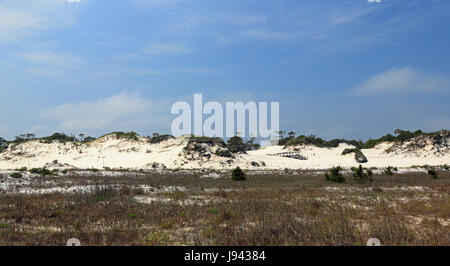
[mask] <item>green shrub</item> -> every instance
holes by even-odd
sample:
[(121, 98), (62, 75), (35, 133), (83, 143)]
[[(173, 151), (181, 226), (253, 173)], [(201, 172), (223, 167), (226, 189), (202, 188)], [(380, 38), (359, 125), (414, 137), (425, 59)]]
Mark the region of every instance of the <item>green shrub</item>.
[(353, 175), (357, 183), (361, 184), (369, 182), (372, 182), (372, 178), (373, 172), (369, 169), (361, 167), (363, 166), (361, 165), (360, 164), (358, 168), (352, 167)]
[(236, 168), (232, 171), (232, 172), (231, 176), (232, 180), (237, 181), (244, 181), (246, 180), (246, 176), (244, 172), (238, 167)]
[(232, 158), (233, 157), (232, 153), (228, 150), (224, 149), (219, 149), (215, 152), (215, 156), (216, 155), (220, 157)]
[(319, 147), (337, 147), (341, 143), (345, 143), (350, 145), (354, 145), (357, 149), (369, 149), (374, 147), (378, 144), (384, 142), (402, 142), (407, 141), (413, 138), (421, 136), (427, 136), (434, 137), (449, 131), (444, 130), (435, 132), (426, 133), (419, 130), (412, 132), (398, 129), (394, 131), (395, 135), (388, 134), (377, 139), (370, 139), (365, 142), (358, 140), (334, 139), (328, 141), (316, 136), (312, 135), (307, 136), (303, 135), (295, 137), (295, 131), (286, 138), (283, 137), (284, 131), (280, 136), (279, 145), (283, 145), (287, 146), (304, 144), (306, 145), (310, 144)]
[(21, 171), (22, 172), (27, 171), (27, 167), (23, 167), (21, 168), (15, 169), (15, 171)]
[(40, 140), (42, 143), (46, 143), (48, 144), (54, 142), (52, 141), (57, 141), (62, 143), (71, 142), (75, 142), (76, 140), (77, 139), (73, 136), (69, 136), (63, 133), (54, 133), (53, 135), (46, 137), (41, 138)]
[(384, 170), (384, 173), (389, 176), (393, 176), (395, 174), (393, 173), (399, 170), (395, 167), (388, 166), (388, 168), (387, 166)]
[(227, 145), (231, 153), (246, 153), (247, 147), (246, 149), (246, 145), (241, 137), (237, 136), (233, 136), (228, 140)]
[(139, 139), (139, 135), (136, 133), (132, 131), (130, 132), (126, 132), (128, 133), (122, 132), (115, 132), (111, 133), (113, 134), (118, 138), (134, 140), (138, 141), (137, 140)]
[(53, 173), (51, 171), (45, 168), (42, 168), (40, 174), (41, 172), (41, 175), (47, 176), (45, 175), (50, 175)]
[(21, 178), (24, 176), (20, 173), (13, 173), (9, 175), (13, 178)]
[(345, 181), (345, 179), (340, 171), (343, 169), (339, 166), (336, 167), (332, 167), (329, 171), (329, 173), (327, 173), (326, 172), (325, 177), (327, 181), (341, 183)]
[(450, 171), (450, 167), (446, 164), (442, 166), (442, 168), (448, 171)]
[(154, 134), (154, 136), (150, 138), (149, 143), (154, 144), (161, 143), (159, 142), (165, 141), (171, 139), (175, 138), (174, 137), (170, 135), (164, 134), (166, 135), (162, 135)]
[(432, 179), (437, 179), (438, 177), (437, 171), (433, 169), (428, 169), (427, 173), (429, 174)]
[(39, 174), (44, 176), (49, 175), (53, 174), (52, 173), (52, 172), (44, 167), (45, 168), (34, 168), (30, 169), (30, 173)]
[(40, 174), (40, 168), (32, 168), (31, 170), (30, 168), (30, 173), (39, 174)]
[(8, 223), (0, 223), (0, 229), (5, 229), (10, 227), (10, 224)]
[(219, 214), (219, 211), (215, 209), (210, 209), (209, 212), (213, 214)]
[(330, 148), (339, 146), (339, 144), (344, 143), (351, 145), (353, 145), (358, 148), (361, 148), (363, 144), (361, 141), (352, 140), (338, 139), (333, 139), (329, 141), (324, 140), (321, 138), (314, 135), (304, 136), (306, 135), (302, 135), (294, 139), (291, 135), (290, 137), (286, 139), (281, 141), (280, 143), (284, 143), (285, 146), (300, 145), (302, 144), (307, 145), (313, 145), (319, 147), (326, 147)]
[(360, 149), (356, 148), (352, 149), (344, 149), (342, 153), (342, 155), (345, 155), (351, 153), (355, 153), (355, 160), (359, 163), (366, 163), (368, 161), (366, 156), (362, 153)]

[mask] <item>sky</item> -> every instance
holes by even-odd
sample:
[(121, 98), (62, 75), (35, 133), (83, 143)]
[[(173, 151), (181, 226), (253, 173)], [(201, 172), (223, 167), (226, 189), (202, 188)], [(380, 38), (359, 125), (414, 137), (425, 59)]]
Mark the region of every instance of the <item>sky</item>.
[(194, 93), (202, 93), (205, 101), (255, 101), (280, 102), (280, 129), (294, 131), (298, 134), (314, 134), (323, 138), (340, 138), (365, 139), (379, 137), (398, 128), (431, 131), (450, 128), (450, 0), (382, 0), (378, 3), (371, 3), (367, 0), (227, 0), (0, 0), (0, 136), (9, 140), (22, 133), (34, 133), (39, 136), (60, 132), (97, 136), (113, 131), (134, 131), (146, 136), (154, 132), (169, 133), (172, 120), (176, 117), (169, 112), (175, 101), (192, 101)]

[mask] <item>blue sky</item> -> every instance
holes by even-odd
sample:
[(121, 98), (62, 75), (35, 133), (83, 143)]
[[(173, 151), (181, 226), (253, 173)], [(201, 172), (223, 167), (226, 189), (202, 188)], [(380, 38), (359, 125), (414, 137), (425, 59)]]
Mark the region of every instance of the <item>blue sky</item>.
[(172, 119), (170, 108), (175, 101), (192, 99), (193, 93), (202, 93), (206, 101), (280, 101), (281, 128), (303, 134), (314, 134), (326, 138), (340, 137), (362, 139), (381, 136), (398, 128), (431, 130), (450, 129), (450, 0), (383, 0), (379, 3), (370, 3), (366, 0), (315, 1), (221, 0), (83, 0), (79, 3), (70, 3), (66, 0), (0, 0), (0, 136), (10, 139), (22, 133), (50, 134), (54, 132), (83, 133), (95, 136), (115, 130), (134, 130), (146, 136), (156, 131), (169, 133)]

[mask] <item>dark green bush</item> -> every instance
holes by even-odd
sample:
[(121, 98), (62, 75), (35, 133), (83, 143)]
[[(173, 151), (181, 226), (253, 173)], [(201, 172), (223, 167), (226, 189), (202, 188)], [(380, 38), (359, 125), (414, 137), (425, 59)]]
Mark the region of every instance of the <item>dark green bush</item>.
[(16, 173), (18, 172), (10, 174), (11, 177), (14, 178), (21, 178), (24, 176), (20, 173)]
[(279, 141), (279, 145), (283, 145), (287, 146), (304, 144), (309, 145), (307, 144), (313, 145), (319, 147), (337, 147), (341, 143), (345, 143), (350, 145), (354, 145), (357, 149), (367, 149), (375, 147), (378, 144), (383, 142), (406, 141), (419, 136), (428, 136), (435, 137), (444, 132), (448, 132), (446, 130), (428, 133), (426, 133), (420, 130), (417, 130), (413, 132), (398, 129), (394, 131), (395, 135), (388, 134), (377, 139), (370, 139), (365, 142), (358, 140), (335, 139), (327, 141), (313, 135), (306, 136), (302, 135), (295, 138), (295, 132), (292, 132), (288, 137), (284, 138), (282, 134), (280, 134), (281, 137)]
[(433, 169), (428, 169), (427, 173), (429, 174), (432, 179), (437, 179), (438, 177), (437, 171)]
[(40, 174), (40, 168), (32, 168), (31, 170), (30, 168), (30, 173), (39, 174)]
[(345, 179), (340, 171), (343, 169), (339, 166), (336, 167), (332, 167), (329, 171), (329, 173), (327, 173), (326, 172), (325, 177), (327, 181), (341, 183), (345, 181)]
[(246, 153), (247, 149), (247, 147), (242, 138), (238, 136), (233, 136), (228, 140), (227, 145), (229, 149), (232, 153)]
[(41, 138), (40, 141), (43, 143), (51, 143), (55, 141), (57, 141), (63, 143), (69, 142), (73, 142), (77, 140), (74, 136), (69, 136), (63, 133), (54, 133), (53, 135), (46, 137)]
[(384, 173), (389, 176), (393, 176), (395, 174), (393, 173), (399, 170), (395, 167), (388, 166), (388, 168), (387, 166), (384, 170)]
[(45, 168), (42, 168), (40, 172), (42, 176), (43, 175), (46, 176), (46, 175), (50, 175), (53, 173), (51, 171)]
[(118, 138), (134, 140), (138, 141), (137, 140), (139, 139), (139, 135), (136, 133), (132, 131), (130, 132), (126, 132), (128, 133), (122, 132), (115, 132), (111, 133), (113, 134)]
[(244, 172), (238, 167), (233, 170), (231, 175), (232, 179), (232, 180), (237, 181), (244, 181), (246, 180), (246, 176)]
[(150, 138), (149, 143), (154, 144), (159, 143), (163, 141), (170, 140), (168, 139), (172, 139), (175, 138), (171, 135), (165, 134), (167, 135), (154, 135), (154, 136)]
[(369, 182), (372, 182), (372, 178), (373, 172), (369, 169), (361, 167), (363, 166), (361, 165), (360, 164), (358, 168), (352, 167), (353, 175), (357, 183), (361, 184)]
[(442, 166), (442, 168), (448, 171), (450, 171), (450, 167), (446, 164)]
[(234, 156), (232, 154), (229, 150), (225, 149), (218, 149), (215, 153), (215, 155), (222, 157), (231, 158)]
[(30, 173), (39, 174), (44, 176), (49, 175), (53, 174), (52, 173), (52, 172), (44, 167), (45, 168), (34, 168), (30, 169)]

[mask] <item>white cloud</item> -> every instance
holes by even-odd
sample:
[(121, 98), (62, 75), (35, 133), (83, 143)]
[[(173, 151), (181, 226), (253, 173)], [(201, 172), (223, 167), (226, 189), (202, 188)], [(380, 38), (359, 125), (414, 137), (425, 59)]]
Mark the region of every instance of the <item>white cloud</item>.
[(176, 54), (180, 54), (189, 53), (190, 51), (188, 47), (183, 44), (179, 43), (149, 43), (143, 48), (143, 52), (146, 54), (153, 55)]
[(73, 20), (73, 12), (69, 9), (64, 9), (66, 2), (65, 0), (23, 0), (19, 1), (15, 0), (5, 0), (0, 3), (0, 41), (5, 41), (18, 40), (29, 36), (39, 31), (65, 27), (72, 24)]
[(42, 19), (36, 16), (30, 12), (18, 10), (7, 8), (0, 6), (0, 40), (11, 40), (17, 37), (26, 35), (28, 30), (38, 29), (43, 27), (43, 23)]
[(51, 66), (58, 67), (72, 68), (80, 66), (84, 61), (80, 58), (66, 53), (44, 52), (32, 52), (30, 53), (25, 53), (18, 55), (21, 57), (31, 63), (35, 64), (39, 64)]
[(175, 72), (195, 73), (200, 73), (205, 74), (210, 73), (214, 71), (214, 69), (205, 67), (185, 67), (187, 68), (179, 67), (175, 67), (171, 69), (170, 70), (170, 71)]
[(30, 67), (25, 69), (28, 72), (35, 75), (50, 77), (59, 77), (65, 74), (60, 70), (54, 68), (44, 67)]
[(257, 30), (247, 30), (242, 32), (242, 34), (248, 37), (251, 37), (266, 40), (285, 40), (290, 39), (294, 37), (294, 33), (287, 33), (271, 31)]
[(160, 7), (175, 7), (179, 5), (181, 3), (186, 2), (186, 0), (134, 0), (134, 2), (137, 6), (142, 7), (147, 7), (151, 8)]
[(76, 56), (66, 53), (59, 53), (44, 51), (40, 51), (36, 52), (30, 52), (26, 53), (18, 54), (18, 57), (24, 60), (27, 64), (22, 68), (26, 71), (35, 75), (51, 77), (57, 77), (62, 76), (66, 74), (73, 74), (73, 71), (78, 70), (83, 70), (86, 66), (84, 60)]
[(450, 91), (450, 79), (436, 74), (426, 74), (409, 67), (402, 68), (393, 68), (382, 73), (374, 75), (358, 85), (353, 90), (354, 92), (364, 94), (388, 93), (395, 92), (439, 92)]
[(174, 55), (187, 54), (191, 52), (189, 48), (185, 45), (181, 43), (148, 43), (143, 47), (136, 51), (113, 55), (111, 57), (112, 59), (121, 60), (132, 60), (141, 59), (145, 56), (155, 56), (170, 55)]
[(86, 101), (75, 103), (69, 103), (60, 105), (41, 112), (41, 117), (58, 122), (58, 128), (63, 131), (74, 131), (79, 132), (83, 131), (94, 132), (105, 132), (111, 130), (131, 130), (161, 123), (165, 116), (160, 114), (165, 107), (165, 103), (152, 101), (142, 98), (140, 95), (123, 92), (106, 98), (102, 98), (95, 101)]

